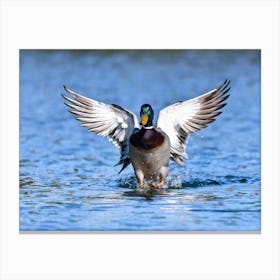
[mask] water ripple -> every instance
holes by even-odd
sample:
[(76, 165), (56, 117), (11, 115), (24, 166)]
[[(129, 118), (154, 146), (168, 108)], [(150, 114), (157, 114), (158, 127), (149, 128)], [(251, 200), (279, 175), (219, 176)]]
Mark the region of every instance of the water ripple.
[[(261, 192), (260, 159), (260, 51), (218, 51), (212, 50), (148, 51), (36, 51), (20, 50), (20, 159), (19, 164), (20, 230), (180, 230), (217, 230), (221, 231), (246, 230), (260, 230)], [(170, 174), (163, 189), (139, 189), (131, 166), (119, 175), (119, 168), (114, 166), (119, 159), (119, 151), (104, 139), (86, 131), (76, 121), (67, 111), (61, 97), (63, 83), (83, 94), (103, 102), (118, 104), (136, 113), (144, 102), (153, 104), (155, 113), (165, 106), (176, 101), (192, 98), (218, 84), (225, 79), (225, 72), (232, 81), (231, 95), (223, 112), (208, 128), (190, 136), (187, 147), (189, 158), (184, 166), (180, 167), (170, 162)], [(214, 65), (215, 71), (208, 70)]]

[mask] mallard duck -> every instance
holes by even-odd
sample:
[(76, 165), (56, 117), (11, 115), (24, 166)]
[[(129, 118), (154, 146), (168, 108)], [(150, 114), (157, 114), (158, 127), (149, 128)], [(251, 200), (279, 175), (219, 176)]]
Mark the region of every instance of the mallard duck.
[(229, 97), (230, 83), (228, 79), (222, 85), (193, 99), (174, 103), (164, 108), (159, 112), (156, 127), (153, 126), (154, 113), (151, 105), (145, 104), (141, 106), (140, 115), (140, 123), (134, 113), (115, 104), (107, 104), (88, 98), (77, 93), (64, 86), (64, 89), (70, 94), (72, 98), (62, 94), (66, 101), (65, 104), (70, 108), (70, 112), (76, 115), (76, 119), (82, 123), (81, 126), (85, 127), (89, 130), (101, 136), (106, 136), (119, 148), (121, 153), (119, 162), (115, 165), (122, 165), (121, 172), (131, 163), (132, 163), (140, 188), (145, 185), (145, 180), (159, 181), (159, 186), (165, 185), (165, 179), (168, 175), (168, 170), (169, 160), (173, 160), (179, 165), (183, 165), (184, 160), (187, 156), (185, 149), (187, 140), (189, 135), (205, 127), (216, 119), (214, 118), (221, 113), (220, 109), (227, 104), (223, 102)]

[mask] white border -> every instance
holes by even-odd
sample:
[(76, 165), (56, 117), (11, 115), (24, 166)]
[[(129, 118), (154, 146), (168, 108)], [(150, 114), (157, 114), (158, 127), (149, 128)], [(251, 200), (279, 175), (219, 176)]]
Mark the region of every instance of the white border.
[[(279, 1), (260, 1), (130, 1), (25, 1), (1, 0), (1, 119), (1, 258), (0, 279), (9, 279), (150, 279), (280, 279), (279, 264), (279, 220), (279, 185), (279, 51)], [(18, 233), (18, 52), (19, 48), (94, 48), (176, 48), (192, 49), (220, 48), (240, 49), (249, 48), (262, 49), (262, 234), (116, 234), (38, 234), (26, 235)]]

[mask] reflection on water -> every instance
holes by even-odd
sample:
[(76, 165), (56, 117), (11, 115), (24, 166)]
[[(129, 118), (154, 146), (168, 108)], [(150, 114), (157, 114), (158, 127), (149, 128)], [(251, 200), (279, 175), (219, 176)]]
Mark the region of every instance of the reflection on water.
[[(260, 166), (260, 51), (134, 51), (20, 51), (20, 176), (19, 180), (20, 204), (20, 231), (36, 230), (173, 230), (223, 230), (260, 230), (260, 193), (261, 189)], [(209, 127), (190, 137), (187, 148), (189, 158), (185, 166), (180, 167), (173, 163), (170, 164), (170, 175), (163, 189), (137, 189), (133, 171), (130, 166), (120, 176), (118, 167), (113, 167), (119, 157), (119, 151), (105, 139), (97, 136), (81, 127), (67, 111), (60, 94), (63, 92), (63, 84), (87, 96), (104, 102), (118, 104), (133, 111), (138, 115), (140, 106), (144, 103), (152, 104), (156, 112), (167, 105), (176, 101), (192, 98), (219, 85), (228, 77), (232, 82), (231, 95), (223, 112)]]

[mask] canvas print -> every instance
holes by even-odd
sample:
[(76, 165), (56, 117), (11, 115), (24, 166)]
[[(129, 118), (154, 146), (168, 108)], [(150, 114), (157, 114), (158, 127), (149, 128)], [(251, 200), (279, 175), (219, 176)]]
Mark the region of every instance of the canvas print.
[(20, 96), (19, 228), (20, 232), (48, 231), (171, 232), (219, 232), (236, 232), (240, 231), (257, 232), (261, 231), (261, 171), (260, 144), (261, 50), (20, 50), (19, 72), (20, 76)]

